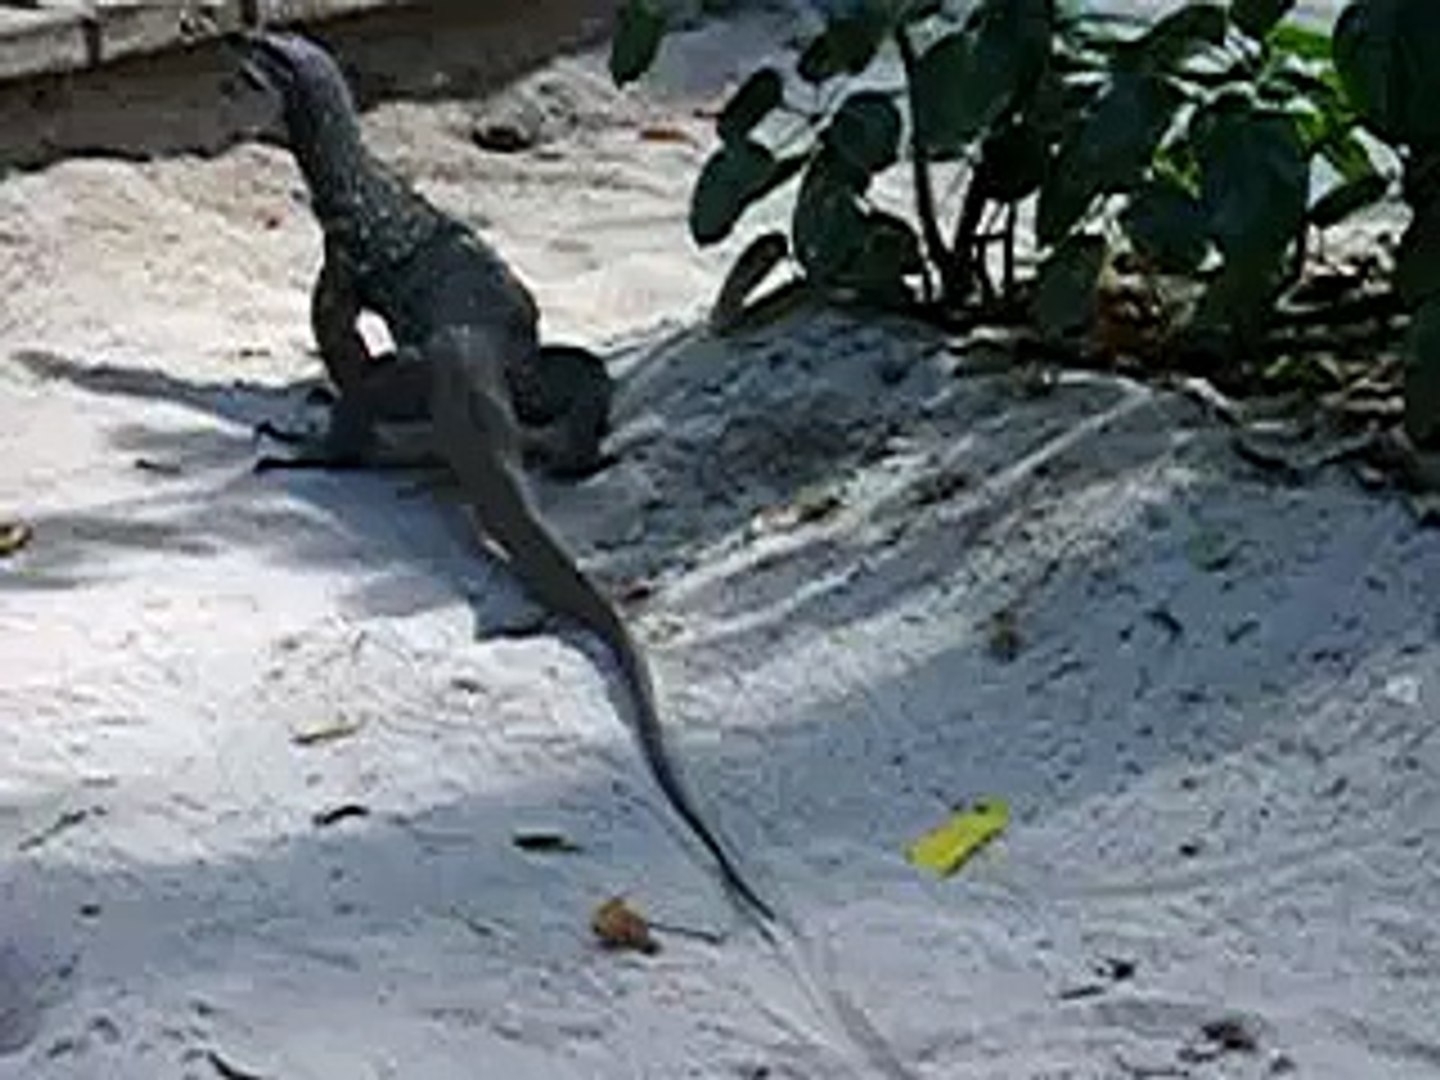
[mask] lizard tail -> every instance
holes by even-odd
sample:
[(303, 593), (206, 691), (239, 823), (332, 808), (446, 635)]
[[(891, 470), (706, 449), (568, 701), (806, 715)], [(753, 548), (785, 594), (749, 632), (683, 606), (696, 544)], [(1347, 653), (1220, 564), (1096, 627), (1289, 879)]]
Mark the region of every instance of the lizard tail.
[(507, 552), (524, 552), (510, 557), (539, 600), (549, 608), (571, 616), (596, 635), (608, 646), (618, 665), (633, 710), (632, 729), (652, 776), (677, 814), (715, 860), (725, 885), (750, 911), (765, 922), (775, 922), (776, 913), (747, 880), (724, 845), (696, 807), (667, 748), (663, 726), (660, 722), (651, 672), (624, 621), (594, 583), (578, 567), (542, 522), (532, 516), (528, 537), (523, 546), (513, 549), (502, 539)]
[(763, 924), (776, 921), (775, 912), (749, 884), (691, 800), (665, 748), (651, 677), (637, 646), (616, 609), (579, 566), (532, 506), (521, 481), (515, 421), (502, 387), (501, 353), (493, 337), (476, 328), (453, 328), (430, 342), (427, 351), (433, 378), (432, 420), (440, 451), (456, 475), (483, 528), (496, 541), (533, 597), (548, 609), (574, 618), (609, 645), (622, 671), (634, 709), (634, 731), (653, 776), (675, 811), (716, 860), (725, 884)]
[(734, 860), (696, 808), (665, 745), (663, 729), (659, 721), (651, 675), (624, 622), (606, 604), (606, 608), (612, 625), (608, 633), (596, 626), (591, 627), (610, 644), (629, 687), (636, 711), (636, 735), (653, 776), (676, 812), (714, 858), (726, 886), (739, 900), (764, 922), (773, 923), (778, 919), (773, 907), (763, 899), (740, 871)]

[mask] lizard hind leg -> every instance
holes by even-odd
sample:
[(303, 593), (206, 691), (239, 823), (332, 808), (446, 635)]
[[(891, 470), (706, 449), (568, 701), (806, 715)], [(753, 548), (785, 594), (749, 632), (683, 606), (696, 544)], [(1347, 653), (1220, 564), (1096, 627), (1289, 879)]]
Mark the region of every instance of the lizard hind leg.
[(577, 479), (592, 475), (614, 462), (603, 452), (603, 443), (610, 430), (613, 381), (600, 357), (585, 349), (573, 346), (542, 345), (535, 361), (531, 396), (516, 399), (516, 413), (523, 427), (525, 460), (549, 475), (560, 479)]
[(522, 470), (523, 436), (512, 407), (505, 375), (506, 358), (516, 345), (507, 335), (479, 327), (457, 327), (441, 331), (427, 344), (426, 357), (432, 372), (432, 430), (437, 453), (450, 466), (481, 528), (499, 547), (536, 599), (549, 608), (567, 613), (589, 624), (606, 623), (608, 611), (556, 535), (545, 525), (531, 501)]
[(393, 447), (380, 437), (379, 427), (387, 423), (411, 423), (428, 415), (431, 382), (429, 369), (417, 360), (398, 360), (373, 366), (364, 380), (351, 386), (331, 407), (326, 431), (318, 437), (291, 437), (282, 433), (280, 439), (298, 446), (296, 453), (287, 457), (263, 457), (256, 462), (254, 471), (291, 470), (345, 470), (349, 471), (423, 468), (436, 463), (430, 448)]
[[(519, 424), (511, 403), (505, 373), (506, 343), (503, 337), (481, 326), (448, 327), (432, 336), (423, 351), (430, 378), (430, 414), (437, 447), (445, 458), (484, 459), (487, 464), (513, 469), (519, 464), (522, 448)], [(464, 481), (466, 470), (457, 469)]]

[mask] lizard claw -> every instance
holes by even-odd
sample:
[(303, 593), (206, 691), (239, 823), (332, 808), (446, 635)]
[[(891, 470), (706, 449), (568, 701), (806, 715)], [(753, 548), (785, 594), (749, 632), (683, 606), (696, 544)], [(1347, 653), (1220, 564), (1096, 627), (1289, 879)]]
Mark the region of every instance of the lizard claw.
[(302, 453), (292, 457), (263, 456), (257, 459), (252, 467), (252, 472), (259, 473), (283, 470), (292, 471), (310, 471), (343, 472), (377, 470), (391, 467), (396, 468), (411, 467), (406, 463), (390, 466), (384, 463), (367, 462), (362, 457), (346, 454), (328, 454)]
[(287, 467), (288, 463), (286, 459), (273, 456), (264, 456), (255, 460), (252, 466), (252, 472), (256, 475)]
[(283, 428), (269, 421), (261, 421), (254, 426), (253, 431), (255, 441), (266, 438), (289, 445), (297, 445), (306, 441), (307, 435)]

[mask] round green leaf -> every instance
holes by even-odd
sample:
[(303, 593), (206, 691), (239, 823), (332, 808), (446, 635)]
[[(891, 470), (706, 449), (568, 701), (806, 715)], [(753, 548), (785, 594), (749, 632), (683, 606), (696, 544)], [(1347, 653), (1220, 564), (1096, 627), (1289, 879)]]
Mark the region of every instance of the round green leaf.
[(1231, 98), (1199, 125), (1203, 133), (1196, 150), (1201, 166), (1201, 197), (1209, 220), (1211, 236), (1229, 263), (1247, 263), (1253, 276), (1261, 277), (1279, 262), (1289, 244), (1297, 238), (1304, 222), (1309, 189), (1309, 162), (1291, 117), (1244, 107)]
[(972, 37), (964, 32), (955, 32), (941, 39), (922, 54), (916, 67), (911, 92), (919, 138), (932, 158), (941, 158), (959, 153), (1002, 107), (998, 84), (992, 84), (984, 95), (976, 92), (981, 85), (973, 55)]
[(1200, 267), (1208, 250), (1208, 222), (1202, 206), (1191, 194), (1173, 180), (1161, 177), (1146, 183), (1133, 194), (1120, 216), (1120, 223), (1137, 252), (1163, 272), (1181, 274), (1191, 273)]
[(989, 0), (978, 7), (964, 29), (942, 37), (920, 57), (911, 91), (919, 136), (933, 159), (957, 156), (1014, 102), (1037, 85), (1049, 54), (1053, 14), (1045, 0)]
[(842, 275), (843, 282), (853, 287), (866, 299), (884, 305), (897, 305), (913, 299), (913, 291), (905, 279), (924, 270), (920, 241), (913, 228), (903, 219), (881, 211), (873, 211), (865, 216), (863, 241), (852, 263)]
[(1267, 40), (1272, 50), (1312, 62), (1329, 62), (1332, 57), (1331, 37), (1323, 31), (1291, 22), (1274, 27), (1270, 32)]
[(1231, 17), (1237, 27), (1253, 39), (1259, 40), (1265, 37), (1294, 6), (1296, 0), (1231, 0)]
[(834, 282), (842, 278), (863, 246), (865, 238), (865, 215), (859, 203), (853, 179), (823, 152), (811, 162), (797, 196), (792, 221), (792, 235), (795, 254), (807, 274), (818, 283)]
[(921, 20), (940, 13), (943, 7), (943, 0), (902, 0), (897, 15), (897, 20), (903, 23), (917, 22)]
[(1365, 144), (1351, 131), (1344, 134), (1324, 139), (1317, 148), (1325, 160), (1347, 181), (1359, 180), (1375, 172), (1374, 163)]
[(759, 286), (790, 253), (787, 237), (779, 231), (771, 231), (761, 235), (750, 242), (731, 266), (723, 283), (714, 306), (717, 324), (731, 323), (743, 310), (746, 302)]
[(902, 121), (900, 113), (888, 94), (877, 91), (860, 91), (848, 97), (832, 119), (823, 137), (826, 146), (836, 155), (855, 168), (872, 176), (897, 162)]
[(1035, 82), (1047, 62), (1058, 23), (1054, 0), (980, 0), (969, 20), (977, 29), (976, 53), (982, 64), (990, 68), (992, 75), (1007, 82), (1012, 96)]
[(692, 236), (702, 246), (714, 243), (725, 238), (748, 206), (771, 188), (779, 166), (769, 150), (753, 142), (724, 144), (706, 163), (693, 191), (689, 219)]
[(717, 121), (717, 131), (722, 141), (729, 143), (741, 141), (776, 108), (782, 103), (784, 90), (783, 80), (779, 72), (772, 68), (764, 68), (753, 73), (727, 102)]
[(1079, 220), (1099, 193), (1125, 190), (1141, 180), (1182, 99), (1169, 81), (1150, 73), (1117, 73), (1062, 148), (1041, 191), (1037, 215), (1037, 232), (1042, 243), (1054, 243)]
[(1219, 332), (1220, 339), (1228, 340), (1227, 348), (1245, 351), (1257, 345), (1267, 316), (1271, 309), (1271, 301), (1278, 279), (1276, 267), (1255, 259), (1227, 258), (1219, 273), (1211, 281), (1196, 309), (1194, 324), (1195, 328)]
[(637, 79), (651, 67), (657, 54), (666, 29), (666, 14), (656, 0), (627, 0), (619, 12), (609, 60), (610, 73), (616, 85), (623, 86)]
[(819, 84), (842, 74), (858, 74), (864, 71), (874, 57), (889, 28), (883, 14), (876, 6), (862, 4), (858, 10), (830, 15), (825, 31), (809, 43), (797, 62), (797, 74), (808, 83)]
[(1190, 3), (1164, 16), (1140, 38), (1123, 46), (1115, 59), (1119, 68), (1133, 70), (1170, 71), (1202, 48), (1223, 45), (1227, 26), (1227, 14), (1224, 6), (1213, 3)]
[(885, 267), (887, 273), (902, 275), (916, 274), (923, 270), (924, 265), (919, 238), (912, 226), (903, 218), (881, 211), (873, 211), (867, 216), (865, 253), (868, 260), (872, 258)]
[(1433, 107), (1440, 90), (1440, 5), (1428, 0), (1356, 0), (1343, 10), (1333, 36), (1334, 62), (1347, 94), (1369, 126), (1387, 140), (1415, 145), (1440, 143), (1440, 110)]
[(1440, 205), (1431, 204), (1417, 209), (1402, 238), (1397, 255), (1394, 279), (1396, 287), (1407, 304), (1414, 306), (1440, 296)]
[(1092, 321), (1095, 310), (1097, 281), (1104, 264), (1107, 249), (1105, 240), (1098, 236), (1078, 234), (1068, 238), (1052, 252), (1039, 269), (1032, 306), (1033, 315), (1042, 333), (1051, 338), (1063, 337), (1082, 329)]
[(1385, 177), (1373, 172), (1353, 180), (1343, 181), (1330, 189), (1309, 208), (1308, 219), (1310, 224), (1321, 229), (1332, 227), (1358, 211), (1379, 201), (1387, 192), (1389, 185)]
[(1046, 133), (1026, 116), (997, 128), (983, 142), (975, 179), (988, 198), (1001, 202), (1016, 203), (1032, 194), (1040, 185), (1045, 175), (1048, 148)]
[(1407, 333), (1405, 344), (1405, 403), (1404, 424), (1406, 432), (1418, 446), (1432, 446), (1440, 442), (1440, 298), (1433, 298), (1422, 305), (1415, 314)]

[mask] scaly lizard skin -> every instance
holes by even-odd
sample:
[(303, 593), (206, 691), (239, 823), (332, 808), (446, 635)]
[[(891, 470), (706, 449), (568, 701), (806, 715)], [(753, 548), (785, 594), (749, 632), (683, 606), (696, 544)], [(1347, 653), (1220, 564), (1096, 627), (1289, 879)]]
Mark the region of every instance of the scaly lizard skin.
[[(521, 465), (534, 429), (523, 423), (531, 417), (562, 428), (580, 413), (582, 436), (592, 434), (593, 409), (583, 390), (573, 396), (570, 414), (554, 405), (558, 395), (538, 357), (535, 301), (495, 253), (464, 227), (442, 215), (374, 162), (363, 147), (350, 95), (336, 62), (317, 44), (292, 35), (258, 34), (245, 37), (247, 74), (279, 95), (290, 145), (308, 184), (326, 237), (326, 264), (316, 291), (317, 326), (328, 365), (340, 392), (323, 455), (363, 459), (370, 449), (368, 428), (384, 400), (371, 400), (376, 387), (431, 420), (433, 448), (455, 475), (487, 536), (496, 543), (524, 584), (544, 606), (580, 622), (610, 646), (625, 680), (638, 739), (654, 777), (676, 811), (717, 861), (724, 881), (752, 915), (773, 922), (774, 913), (752, 888), (695, 807), (667, 753), (648, 666), (619, 613), (539, 517), (526, 492)], [(396, 356), (372, 360), (353, 328), (357, 310), (370, 309), (385, 317), (398, 344)]]
[[(593, 472), (602, 463), (600, 444), (608, 430), (612, 385), (601, 361), (583, 349), (538, 344), (538, 309), (531, 295), (496, 252), (465, 225), (437, 209), (370, 154), (363, 143), (354, 102), (339, 66), (319, 44), (295, 35), (257, 33), (239, 37), (245, 77), (278, 97), (289, 146), (303, 174), (324, 236), (324, 261), (312, 294), (311, 323), (328, 375), (339, 394), (325, 438), (294, 459), (264, 459), (257, 467), (366, 467), (387, 463), (376, 442), (376, 425), (428, 420), (430, 380), (422, 346), (438, 328), (481, 323), (505, 337), (505, 376), (514, 411), (521, 424), (523, 457), (559, 475)], [(372, 358), (356, 324), (363, 310), (380, 315), (397, 345), (395, 352)], [(306, 441), (264, 424), (261, 430), (291, 442)]]

